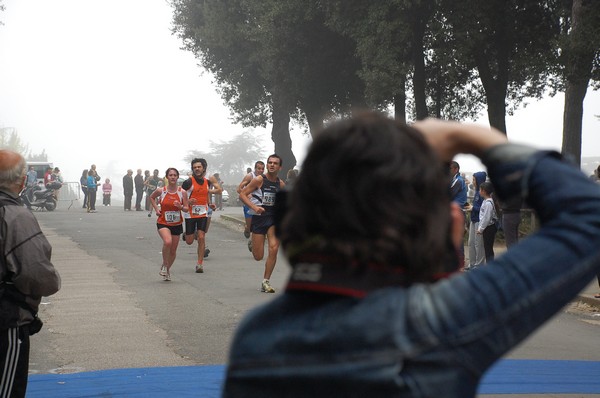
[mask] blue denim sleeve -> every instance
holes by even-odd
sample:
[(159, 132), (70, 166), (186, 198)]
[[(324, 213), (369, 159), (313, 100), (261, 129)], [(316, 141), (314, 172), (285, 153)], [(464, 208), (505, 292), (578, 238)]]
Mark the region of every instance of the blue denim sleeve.
[(511, 144), (506, 144), (494, 149), (482, 159), (501, 198), (520, 194), (536, 212), (541, 222), (540, 229), (486, 266), (441, 282), (416, 295), (427, 315), (431, 331), (449, 356), (477, 375), (481, 375), (496, 360), (524, 339), (577, 295), (600, 271), (600, 186), (592, 182), (576, 168), (561, 160), (560, 155)]

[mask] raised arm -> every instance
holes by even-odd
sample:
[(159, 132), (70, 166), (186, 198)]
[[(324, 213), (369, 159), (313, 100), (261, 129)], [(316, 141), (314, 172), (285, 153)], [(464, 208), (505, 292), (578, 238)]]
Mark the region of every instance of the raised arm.
[(425, 120), (413, 123), (413, 127), (420, 131), (438, 154), (443, 162), (450, 162), (458, 154), (470, 154), (481, 157), (485, 151), (496, 145), (507, 143), (507, 137), (496, 129), (474, 124), (461, 123), (434, 119), (425, 119)]
[[(459, 361), (464, 366), (482, 373), (497, 359), (514, 347), (576, 296), (594, 277), (600, 269), (600, 187), (590, 181), (577, 169), (563, 160), (556, 152), (538, 150), (527, 146), (508, 143), (505, 137), (492, 129), (464, 124), (427, 120), (413, 125), (426, 136), (443, 161), (449, 161), (458, 153), (476, 154), (486, 167), (500, 199), (505, 200), (515, 196), (523, 198), (539, 216), (542, 228), (486, 266), (441, 282), (412, 295), (408, 306), (416, 311), (430, 312), (432, 339), (439, 339), (439, 344), (456, 347), (462, 351), (478, 354), (466, 355)], [(464, 308), (466, 303), (477, 303), (471, 308)]]

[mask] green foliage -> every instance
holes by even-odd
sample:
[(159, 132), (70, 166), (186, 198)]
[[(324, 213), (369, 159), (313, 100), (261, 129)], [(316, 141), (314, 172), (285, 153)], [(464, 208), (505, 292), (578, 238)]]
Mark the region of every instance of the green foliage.
[(403, 9), (395, 2), (386, 1), (376, 2), (365, 2), (361, 0), (331, 0), (324, 1), (322, 5), (328, 17), (327, 23), (342, 34), (351, 38), (356, 44), (356, 53), (361, 63), (361, 68), (358, 72), (365, 85), (366, 98), (370, 106), (382, 108), (387, 106), (394, 96), (404, 92), (404, 87), (398, 85), (399, 77), (410, 74), (410, 28)]
[(362, 100), (362, 83), (356, 74), (359, 63), (354, 54), (353, 42), (325, 25), (323, 12), (309, 3), (285, 0), (174, 0), (174, 32), (183, 39), (185, 48), (195, 53), (203, 66), (214, 74), (222, 97), (231, 110), (234, 120), (248, 126), (262, 126), (270, 120), (275, 101), (293, 117), (304, 115), (310, 118), (313, 113), (322, 118), (329, 112), (346, 112), (352, 104)]
[[(354, 0), (174, 0), (174, 32), (182, 38), (185, 48), (195, 53), (202, 65), (214, 75), (222, 97), (231, 110), (234, 120), (248, 126), (262, 126), (276, 119), (286, 125), (284, 113), (300, 123), (307, 123), (312, 131), (325, 120), (349, 113), (357, 105), (386, 110), (393, 104), (403, 113), (405, 108), (398, 101), (406, 101), (408, 111), (417, 119), (428, 115), (459, 120), (476, 117), (486, 104), (491, 125), (505, 131), (505, 115), (510, 114), (528, 98), (539, 98), (551, 87), (557, 90), (564, 88), (565, 65), (581, 51), (594, 51), (591, 79), (597, 82), (600, 74), (600, 17), (592, 11), (586, 15), (586, 29), (580, 38), (568, 37), (571, 31), (570, 7), (576, 1), (593, 10), (600, 8), (599, 0), (500, 0), (472, 1), (440, 0), (384, 0), (373, 2)], [(283, 129), (272, 133), (281, 139)], [(283, 140), (275, 147), (288, 145)]]
[(491, 0), (479, 2), (459, 2), (451, 0), (441, 0), (441, 9), (446, 23), (450, 26), (456, 50), (456, 57), (469, 66), (476, 69), (484, 88), (488, 107), (494, 107), (487, 112), (497, 112), (490, 115), (490, 122), (505, 132), (505, 113), (511, 114), (518, 105), (527, 97), (541, 98), (547, 87), (551, 73), (550, 65), (556, 62), (556, 51), (551, 44), (555, 41), (559, 33), (558, 16), (552, 0), (545, 1), (533, 0)]
[(447, 119), (460, 120), (477, 118), (485, 103), (485, 94), (476, 70), (462, 59), (458, 50), (459, 44), (443, 13), (438, 9), (434, 14), (429, 24), (429, 28), (424, 37), (426, 51), (425, 55), (426, 75), (427, 82), (426, 87), (427, 103), (431, 116)]
[[(573, 19), (573, 0), (560, 2), (558, 7), (560, 27), (560, 35), (556, 43), (557, 53), (559, 54), (557, 63), (553, 65), (555, 78), (553, 79), (554, 89), (562, 91), (566, 88), (565, 84), (567, 80), (576, 81), (582, 79), (592, 79), (592, 87), (596, 89), (600, 87), (600, 2), (593, 0), (580, 0), (577, 5), (584, 8), (578, 15), (582, 18), (576, 23)], [(577, 29), (573, 28), (577, 23)]]
[(214, 74), (222, 98), (231, 110), (234, 120), (248, 126), (265, 126), (269, 117), (269, 97), (266, 88), (266, 82), (261, 75), (261, 59), (259, 43), (249, 37), (247, 25), (251, 23), (252, 17), (243, 12), (241, 6), (243, 2), (236, 0), (209, 0), (205, 1), (183, 0), (174, 0), (172, 4), (174, 11), (174, 32), (183, 40), (184, 48), (195, 54), (203, 67)]

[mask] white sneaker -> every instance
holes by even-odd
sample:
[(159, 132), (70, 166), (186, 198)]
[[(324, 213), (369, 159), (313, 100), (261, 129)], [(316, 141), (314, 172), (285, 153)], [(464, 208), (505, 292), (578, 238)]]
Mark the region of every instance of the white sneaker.
[(261, 292), (270, 293), (275, 293), (275, 292), (274, 288), (270, 285), (270, 281), (268, 280), (263, 280), (262, 284), (261, 285)]
[(166, 266), (162, 265), (160, 270), (159, 275), (164, 277), (165, 276), (167, 275), (167, 270)]
[(171, 277), (170, 273), (167, 273), (163, 278), (164, 281), (171, 281)]

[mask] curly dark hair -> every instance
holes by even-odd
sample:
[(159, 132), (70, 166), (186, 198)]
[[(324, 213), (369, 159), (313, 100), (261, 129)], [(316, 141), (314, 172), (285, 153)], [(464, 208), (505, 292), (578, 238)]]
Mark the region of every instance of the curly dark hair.
[(405, 272), (408, 283), (431, 280), (432, 275), (445, 271), (447, 262), (456, 262), (456, 252), (451, 243), (450, 234), (450, 208), (448, 167), (442, 163), (418, 131), (375, 112), (368, 112), (335, 123), (316, 136), (304, 161), (302, 170), (289, 196), (287, 210), (282, 220), (279, 237), (292, 265), (300, 261), (306, 253), (323, 253), (359, 267), (374, 265), (388, 267)]
[(195, 158), (191, 160), (190, 165), (193, 170), (193, 165), (198, 162), (202, 164), (205, 173), (207, 169), (207, 161), (203, 158)]

